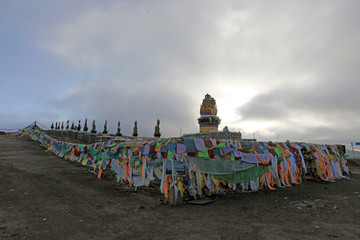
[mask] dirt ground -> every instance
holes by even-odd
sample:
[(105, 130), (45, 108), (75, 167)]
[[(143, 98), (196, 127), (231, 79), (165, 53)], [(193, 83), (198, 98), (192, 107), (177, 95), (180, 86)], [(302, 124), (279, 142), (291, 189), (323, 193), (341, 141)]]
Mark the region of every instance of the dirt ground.
[(360, 239), (360, 161), (352, 161), (349, 167), (352, 172), (347, 179), (342, 179), (332, 183), (306, 181), (302, 185), (263, 191), (230, 195), (219, 197), (212, 203), (203, 206), (186, 204), (175, 207), (163, 204), (160, 200), (163, 196), (157, 191), (147, 191), (141, 188), (135, 193), (131, 189), (119, 188), (114, 181), (98, 179), (84, 167), (79, 167), (50, 153), (45, 153), (38, 143), (31, 140), (27, 137), (0, 136), (0, 239), (302, 239)]

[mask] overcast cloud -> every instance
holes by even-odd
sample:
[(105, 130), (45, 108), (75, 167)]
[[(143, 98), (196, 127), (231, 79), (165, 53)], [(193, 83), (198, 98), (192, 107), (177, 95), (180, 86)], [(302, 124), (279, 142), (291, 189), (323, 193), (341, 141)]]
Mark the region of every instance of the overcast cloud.
[(206, 93), (211, 94), (218, 102), (218, 114), (222, 120), (221, 129), (226, 125), (233, 131), (241, 131), (244, 137), (251, 138), (254, 132), (259, 140), (290, 140), (331, 143), (347, 143), (360, 140), (360, 112), (358, 106), (360, 99), (359, 62), (360, 36), (359, 21), (360, 1), (349, 1), (123, 1), (66, 1), (56, 5), (43, 1), (3, 1), (0, 5), (0, 31), (4, 38), (0, 39), (0, 82), (2, 87), (0, 111), (0, 128), (17, 128), (36, 120), (48, 126), (54, 121), (96, 119), (99, 131), (106, 119), (109, 123), (110, 131), (115, 131), (116, 123), (120, 119), (123, 133), (131, 134), (134, 120), (138, 120), (140, 136), (152, 136), (157, 117), (161, 120), (161, 131), (164, 136), (178, 136), (181, 127), (183, 133), (198, 132), (197, 120), (201, 101)]

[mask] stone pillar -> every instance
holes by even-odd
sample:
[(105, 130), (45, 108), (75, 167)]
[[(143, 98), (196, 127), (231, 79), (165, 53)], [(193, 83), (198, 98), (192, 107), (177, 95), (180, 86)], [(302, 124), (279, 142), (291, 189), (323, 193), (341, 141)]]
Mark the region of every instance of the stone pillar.
[(161, 137), (160, 128), (159, 124), (160, 126), (160, 121), (158, 118), (157, 122), (157, 126), (156, 124), (154, 132), (154, 137), (159, 138)]
[(133, 135), (132, 133), (133, 137), (137, 137), (138, 135), (137, 121), (134, 122)]

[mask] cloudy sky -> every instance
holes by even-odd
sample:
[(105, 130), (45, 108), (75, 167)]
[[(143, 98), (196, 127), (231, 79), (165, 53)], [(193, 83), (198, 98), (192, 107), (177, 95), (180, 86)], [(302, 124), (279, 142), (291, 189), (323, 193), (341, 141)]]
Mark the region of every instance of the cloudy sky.
[(48, 127), (55, 121), (96, 119), (99, 131), (106, 119), (111, 132), (116, 130), (116, 121), (120, 120), (123, 134), (131, 134), (134, 120), (138, 121), (140, 136), (152, 136), (157, 117), (161, 120), (161, 131), (164, 137), (179, 136), (181, 127), (182, 133), (198, 132), (199, 105), (207, 92), (217, 100), (218, 114), (222, 121), (220, 129), (227, 125), (231, 131), (241, 131), (244, 138), (251, 138), (254, 132), (259, 140), (291, 140), (324, 143), (347, 143), (360, 140), (360, 84), (359, 77), (360, 53), (360, 1), (154, 1), (125, 1), (65, 0), (59, 1), (31, 0), (27, 1), (2, 0), (0, 6), (0, 128), (20, 128), (36, 120)]

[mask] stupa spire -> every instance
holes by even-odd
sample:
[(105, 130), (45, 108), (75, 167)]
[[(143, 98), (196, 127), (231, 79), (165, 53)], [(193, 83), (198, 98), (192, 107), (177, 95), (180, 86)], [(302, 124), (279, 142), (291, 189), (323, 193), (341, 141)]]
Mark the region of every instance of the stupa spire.
[(220, 119), (217, 115), (217, 111), (216, 100), (208, 94), (206, 94), (201, 105), (200, 110), (200, 117), (198, 120), (198, 122), (200, 126), (200, 132), (217, 131), (218, 131), (218, 124), (219, 126), (221, 120)]

